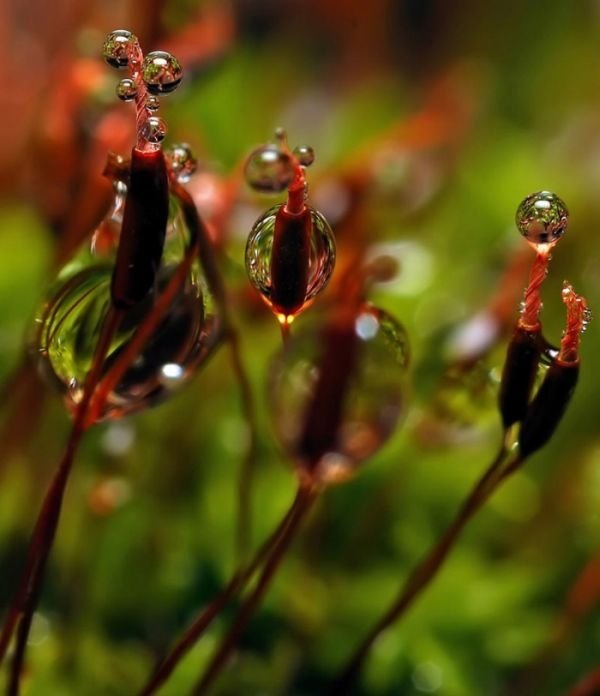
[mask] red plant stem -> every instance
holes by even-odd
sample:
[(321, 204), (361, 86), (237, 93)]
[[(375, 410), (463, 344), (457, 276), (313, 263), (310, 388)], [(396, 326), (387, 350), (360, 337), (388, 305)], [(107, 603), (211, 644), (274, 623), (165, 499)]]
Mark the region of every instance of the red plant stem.
[(597, 696), (600, 692), (600, 668), (596, 668), (594, 671), (588, 674), (573, 688), (567, 692), (567, 696)]
[(297, 532), (301, 523), (318, 495), (318, 489), (308, 486), (300, 486), (297, 496), (292, 508), (292, 514), (287, 526), (272, 549), (265, 563), (264, 567), (255, 587), (238, 611), (234, 622), (223, 638), (212, 658), (204, 674), (192, 691), (192, 696), (201, 696), (207, 693), (213, 683), (226, 664), (239, 636), (244, 629), (256, 610)]
[(196, 245), (188, 248), (182, 261), (168, 283), (164, 291), (157, 299), (152, 312), (136, 331), (113, 365), (110, 371), (98, 385), (91, 402), (88, 414), (88, 426), (98, 421), (101, 416), (102, 409), (110, 394), (118, 384), (145, 344), (152, 335), (170, 307), (177, 293), (184, 284), (196, 254)]
[(523, 462), (519, 454), (511, 458), (504, 443), (497, 456), (478, 481), (465, 501), (453, 521), (434, 546), (409, 575), (396, 599), (363, 640), (345, 667), (336, 679), (330, 692), (331, 696), (343, 696), (351, 693), (351, 689), (358, 678), (364, 662), (374, 644), (381, 634), (401, 618), (412, 605), (418, 596), (426, 589), (436, 576), (466, 525), (493, 493), (502, 481), (512, 474)]
[(177, 665), (200, 638), (223, 608), (237, 593), (241, 592), (267, 558), (286, 530), (292, 519), (296, 514), (299, 499), (303, 494), (303, 489), (299, 489), (292, 504), (276, 528), (259, 549), (250, 563), (244, 568), (236, 572), (226, 586), (201, 613), (184, 633), (167, 656), (160, 664), (150, 679), (140, 692), (138, 696), (149, 696), (162, 686), (169, 677)]
[(78, 406), (70, 436), (62, 459), (46, 494), (32, 534), (24, 570), (21, 577), (17, 591), (0, 635), (0, 664), (3, 659), (17, 624), (21, 615), (17, 638), (17, 643), (12, 664), (8, 693), (12, 696), (17, 696), (19, 689), (19, 682), (30, 626), (40, 595), (47, 560), (53, 544), (60, 515), (64, 494), (75, 454), (86, 428), (86, 419), (92, 396), (113, 337), (122, 318), (122, 313), (112, 308), (106, 317), (96, 351), (92, 367), (87, 377), (81, 402)]
[(577, 362), (579, 358), (578, 354), (581, 334), (585, 328), (589, 317), (589, 310), (585, 298), (575, 293), (571, 285), (565, 281), (562, 292), (562, 298), (567, 310), (567, 317), (565, 330), (562, 337), (558, 359), (564, 363), (572, 364)]
[(525, 292), (525, 296), (523, 308), (519, 322), (519, 326), (529, 331), (534, 331), (540, 328), (539, 317), (542, 305), (540, 290), (542, 284), (547, 274), (548, 263), (550, 258), (549, 249), (544, 249), (543, 251), (537, 250), (535, 259), (531, 270), (529, 282)]

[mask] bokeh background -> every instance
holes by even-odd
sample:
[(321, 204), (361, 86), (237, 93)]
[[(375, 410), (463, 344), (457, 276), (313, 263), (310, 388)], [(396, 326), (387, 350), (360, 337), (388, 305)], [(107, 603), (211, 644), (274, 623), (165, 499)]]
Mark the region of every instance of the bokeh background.
[[(273, 436), (265, 374), (280, 341), (277, 325), (247, 285), (243, 265), (244, 242), (254, 218), (275, 201), (253, 196), (240, 178), (240, 165), (251, 148), (270, 139), (277, 125), (287, 128), (291, 144), (311, 144), (317, 155), (310, 174), (312, 202), (329, 216), (339, 238), (339, 275), (364, 255), (391, 255), (398, 265), (395, 279), (374, 286), (370, 299), (406, 324), (412, 357), (410, 406), (402, 428), (353, 481), (327, 492), (311, 516), (266, 600), (241, 641), (235, 661), (215, 689), (218, 694), (313, 695), (324, 689), (364, 632), (389, 603), (409, 569), (435, 541), (494, 452), (501, 432), (495, 402), (503, 355), (533, 255), (514, 228), (514, 212), (522, 197), (541, 188), (556, 191), (572, 212), (569, 230), (556, 249), (544, 291), (544, 326), (547, 337), (557, 343), (565, 320), (559, 292), (566, 277), (593, 307), (600, 307), (600, 52), (600, 4), (597, 0), (532, 2), (411, 0), (284, 0), (97, 2), (5, 0), (0, 9), (3, 138), (0, 150), (0, 377), (3, 381), (0, 444), (0, 607), (8, 606), (43, 491), (67, 437), (69, 421), (59, 398), (37, 380), (31, 360), (24, 356), (25, 335), (55, 270), (89, 235), (108, 201), (108, 186), (100, 177), (107, 151), (126, 153), (132, 143), (133, 110), (113, 97), (117, 77), (100, 59), (104, 34), (117, 27), (134, 30), (146, 50), (171, 49), (188, 70), (180, 91), (163, 101), (170, 142), (189, 141), (201, 163), (190, 186), (215, 235), (257, 404), (260, 454), (252, 491), (254, 544), (265, 537), (290, 503), (296, 483), (292, 468)], [(238, 475), (249, 435), (226, 349), (221, 349), (190, 385), (165, 404), (121, 422), (102, 424), (88, 434), (77, 460), (31, 641), (24, 693), (32, 696), (133, 694), (173, 638), (224, 583), (235, 566)], [(562, 694), (600, 665), (600, 478), (598, 332), (593, 322), (583, 340), (580, 384), (562, 425), (551, 443), (497, 493), (461, 539), (437, 582), (402, 621), (376, 644), (356, 693), (372, 696)], [(225, 617), (189, 655), (161, 694), (186, 694), (226, 624)]]

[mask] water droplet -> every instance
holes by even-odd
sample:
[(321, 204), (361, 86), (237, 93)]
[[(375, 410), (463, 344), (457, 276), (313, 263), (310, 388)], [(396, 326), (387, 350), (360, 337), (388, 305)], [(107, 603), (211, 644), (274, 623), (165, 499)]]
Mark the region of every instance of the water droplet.
[(107, 35), (103, 48), (103, 56), (106, 62), (111, 66), (117, 68), (123, 68), (128, 66), (132, 49), (135, 47), (138, 41), (134, 34), (126, 30), (116, 30)]
[[(406, 407), (406, 371), (408, 363), (408, 339), (405, 329), (388, 313), (368, 305), (361, 305), (349, 323), (340, 322), (337, 313), (327, 318), (305, 324), (294, 333), (285, 348), (276, 356), (270, 368), (269, 391), (269, 409), (277, 435), (299, 469), (301, 476), (309, 470), (311, 476), (327, 484), (341, 482), (353, 474), (359, 464), (378, 450), (392, 435)], [(358, 327), (369, 328), (359, 336)], [(310, 425), (315, 413), (319, 417)]]
[(123, 78), (117, 85), (116, 89), (116, 93), (119, 98), (124, 101), (131, 101), (135, 99), (137, 93), (137, 89), (134, 80), (127, 78)]
[(157, 111), (160, 107), (160, 101), (158, 96), (149, 94), (146, 98), (145, 105), (146, 109), (152, 112)]
[(556, 194), (546, 191), (542, 191), (530, 195), (522, 201), (517, 210), (516, 217), (516, 224), (521, 234), (532, 244), (551, 244), (557, 241), (565, 232), (568, 224), (568, 211), (564, 203)]
[(294, 155), (302, 166), (307, 167), (313, 164), (315, 155), (312, 147), (308, 146), (297, 146), (293, 151)]
[(256, 191), (267, 193), (279, 193), (288, 188), (295, 176), (295, 169), (293, 159), (285, 150), (274, 144), (268, 144), (255, 149), (249, 156), (245, 164), (244, 173), (248, 185)]
[(176, 144), (165, 153), (170, 163), (172, 169), (180, 182), (184, 183), (188, 181), (197, 169), (197, 161), (189, 145), (187, 144)]
[(163, 119), (157, 116), (149, 116), (147, 119), (142, 128), (141, 133), (142, 137), (148, 142), (153, 144), (157, 144), (163, 141), (167, 133), (167, 125)]
[[(38, 313), (30, 344), (45, 378), (62, 393), (69, 408), (73, 411), (82, 397), (82, 388), (93, 360), (102, 326), (111, 305), (110, 294), (111, 279), (119, 235), (106, 239), (101, 252), (88, 240), (77, 254), (63, 267)], [(115, 418), (150, 406), (167, 397), (173, 389), (187, 381), (221, 340), (222, 323), (199, 261), (194, 259), (190, 271), (176, 291), (167, 311), (143, 345), (134, 362), (129, 364), (108, 397), (100, 417)], [(108, 378), (139, 329), (151, 317), (162, 294), (176, 275), (186, 253), (190, 253), (190, 232), (185, 223), (178, 198), (171, 196), (165, 246), (154, 289), (139, 303), (125, 313), (102, 368), (102, 379)], [(121, 209), (121, 203), (113, 202), (108, 215), (112, 224), (123, 219), (114, 212)], [(173, 377), (174, 365), (178, 370), (177, 378)]]
[(183, 71), (179, 61), (170, 53), (163, 51), (154, 51), (146, 55), (143, 61), (142, 68), (142, 76), (150, 93), (155, 95), (169, 93), (175, 90), (181, 82)]
[[(265, 212), (255, 223), (247, 240), (245, 256), (246, 268), (250, 282), (258, 291), (266, 302), (271, 305), (272, 297), (271, 261), (276, 217), (277, 213), (282, 206), (278, 205)], [(325, 287), (331, 276), (335, 265), (335, 241), (332, 230), (325, 218), (315, 209), (308, 207), (311, 217), (312, 225), (308, 263), (308, 281), (304, 302), (308, 303)]]

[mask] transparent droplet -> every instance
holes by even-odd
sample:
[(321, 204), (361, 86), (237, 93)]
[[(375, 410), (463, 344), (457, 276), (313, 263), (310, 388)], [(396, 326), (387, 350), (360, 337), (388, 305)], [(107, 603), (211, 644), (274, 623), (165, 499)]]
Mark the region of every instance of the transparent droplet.
[(327, 484), (341, 482), (353, 474), (360, 463), (375, 453), (392, 435), (406, 409), (407, 369), (409, 358), (408, 338), (404, 327), (386, 312), (366, 304), (359, 307), (349, 322), (339, 318), (335, 313), (323, 321), (322, 317), (299, 328), (271, 364), (269, 378), (268, 405), (277, 436), (298, 468), (300, 474)]
[[(250, 281), (267, 303), (271, 305), (272, 286), (271, 279), (271, 261), (276, 217), (278, 210), (283, 206), (279, 205), (268, 210), (255, 222), (247, 241), (245, 256), (246, 269)], [(334, 235), (326, 219), (317, 211), (309, 206), (312, 223), (310, 250), (308, 262), (308, 280), (305, 298), (305, 303), (309, 303), (326, 286), (334, 269), (336, 253)]]
[(308, 146), (297, 146), (293, 151), (294, 155), (302, 166), (307, 167), (313, 164), (314, 160), (314, 151), (312, 147)]
[(116, 30), (108, 34), (103, 46), (103, 56), (106, 62), (113, 67), (118, 68), (123, 68), (128, 66), (130, 59), (130, 53), (137, 43), (137, 39), (134, 34), (126, 30)]
[(152, 112), (157, 111), (160, 107), (160, 102), (159, 97), (155, 95), (149, 94), (146, 98), (145, 105), (148, 110)]
[(124, 101), (131, 101), (135, 99), (137, 93), (137, 89), (134, 80), (129, 78), (125, 78), (120, 80), (116, 88), (116, 93), (119, 98)]
[(157, 144), (163, 141), (167, 133), (167, 125), (163, 119), (157, 116), (148, 117), (143, 126), (141, 132), (142, 137), (148, 142), (153, 144)]
[(521, 234), (532, 244), (550, 244), (555, 242), (565, 233), (568, 222), (568, 211), (564, 203), (556, 194), (546, 191), (542, 191), (530, 195), (522, 201), (517, 210), (516, 217), (516, 224)]
[[(101, 380), (108, 379), (122, 364), (120, 360), (142, 326), (156, 316), (156, 306), (167, 286), (172, 288), (185, 255), (194, 255), (190, 271), (178, 284), (172, 300), (132, 362), (128, 362), (117, 383), (110, 392), (99, 418), (116, 418), (157, 403), (189, 379), (218, 344), (222, 335), (222, 324), (212, 295), (205, 280), (203, 270), (196, 256), (178, 199), (171, 196), (165, 246), (155, 285), (143, 300), (125, 313), (102, 366)], [(93, 361), (103, 323), (111, 306), (110, 293), (111, 278), (119, 236), (102, 234), (103, 245), (100, 253), (96, 229), (93, 244), (88, 240), (77, 254), (60, 271), (37, 315), (30, 346), (47, 381), (62, 393), (70, 410), (74, 411), (82, 397), (84, 384)], [(122, 193), (117, 193), (107, 216), (112, 229), (122, 221)]]
[(181, 82), (183, 71), (179, 61), (170, 53), (163, 51), (153, 51), (145, 56), (142, 66), (142, 77), (150, 93), (155, 95), (169, 93), (175, 90)]
[(248, 185), (256, 191), (267, 193), (276, 193), (284, 191), (293, 181), (295, 174), (295, 169), (293, 159), (285, 150), (274, 144), (268, 144), (255, 149), (249, 156), (245, 164), (244, 173)]
[(184, 183), (188, 181), (197, 169), (197, 161), (189, 145), (184, 143), (175, 145), (166, 152), (166, 156), (170, 162), (171, 167), (180, 182)]

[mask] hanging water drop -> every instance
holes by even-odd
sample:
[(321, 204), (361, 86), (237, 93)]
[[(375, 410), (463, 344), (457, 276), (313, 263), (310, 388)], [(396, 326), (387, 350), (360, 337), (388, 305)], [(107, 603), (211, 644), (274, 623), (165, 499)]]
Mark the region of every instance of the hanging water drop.
[(123, 101), (132, 101), (136, 98), (137, 90), (134, 80), (128, 78), (124, 78), (117, 84), (116, 91), (117, 96)]
[(142, 77), (150, 93), (156, 95), (172, 92), (177, 88), (181, 81), (183, 73), (182, 67), (177, 59), (170, 53), (163, 51), (153, 51), (145, 56), (142, 66)]
[(103, 56), (106, 62), (111, 66), (115, 68), (123, 68), (128, 66), (130, 61), (130, 53), (137, 43), (137, 39), (134, 34), (126, 30), (115, 30), (108, 35), (103, 46)]
[(554, 193), (547, 191), (542, 191), (530, 195), (522, 201), (517, 210), (516, 217), (516, 224), (521, 234), (533, 245), (543, 245), (556, 243), (566, 230), (568, 222), (568, 211), (563, 201)]
[(247, 273), (252, 284), (276, 313), (285, 317), (292, 316), (306, 306), (328, 283), (335, 265), (335, 240), (330, 226), (321, 213), (308, 206), (310, 226), (306, 259), (299, 258), (293, 249), (291, 262), (298, 261), (298, 267), (306, 261), (306, 268), (298, 268), (298, 273), (304, 274), (301, 295), (293, 299), (292, 306), (282, 300), (282, 295), (296, 294), (296, 288), (290, 288), (290, 284), (296, 285), (299, 281), (291, 273), (287, 274), (286, 287), (277, 288), (273, 281), (273, 248), (276, 226), (277, 214), (285, 206), (279, 205), (268, 210), (255, 222), (247, 241), (245, 257)]
[(295, 173), (295, 164), (292, 156), (278, 145), (274, 144), (268, 144), (255, 149), (249, 156), (246, 162), (244, 170), (245, 179), (250, 187), (256, 191), (264, 193), (279, 193), (287, 189), (294, 179)]
[(341, 482), (353, 474), (360, 463), (376, 452), (391, 436), (406, 408), (406, 373), (409, 360), (408, 338), (404, 327), (387, 313), (367, 304), (361, 304), (354, 310), (340, 308), (340, 314), (334, 314), (323, 324), (313, 322), (297, 331), (271, 364), (269, 386), (269, 409), (277, 435), (286, 450), (295, 462), (301, 476), (327, 484)]

